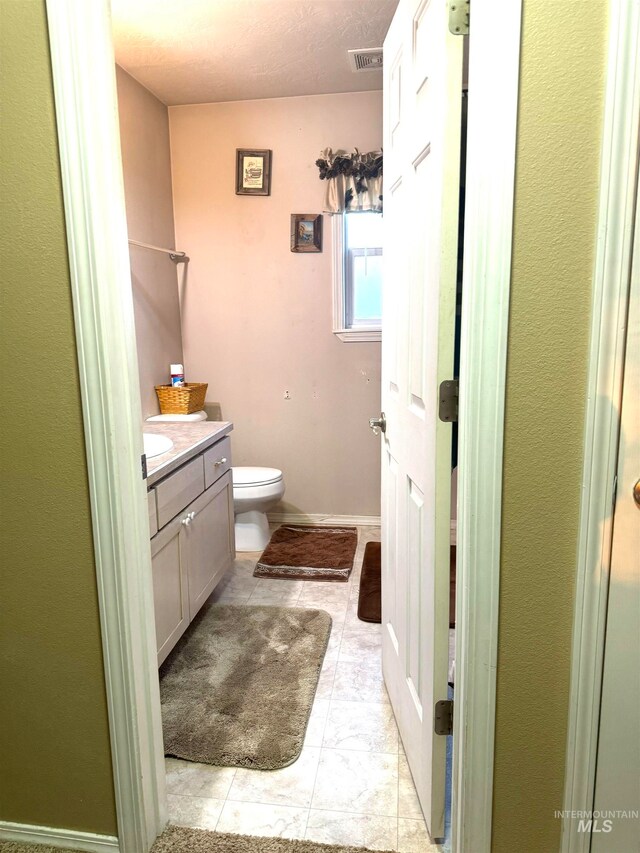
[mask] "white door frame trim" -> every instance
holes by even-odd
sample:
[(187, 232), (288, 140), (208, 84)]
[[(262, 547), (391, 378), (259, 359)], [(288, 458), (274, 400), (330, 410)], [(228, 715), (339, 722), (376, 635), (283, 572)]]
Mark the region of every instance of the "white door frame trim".
[[(637, 174), (640, 143), (638, 127), (640, 112), (640, 6), (623, 0), (612, 0), (604, 117), (596, 256), (593, 286), (593, 300), (580, 526), (579, 531), (564, 804), (565, 812), (589, 812), (593, 807), (594, 789), (612, 533), (612, 512), (617, 461), (627, 312), (633, 247), (634, 213), (637, 195)], [(589, 853), (591, 833), (576, 832), (576, 820), (563, 818), (561, 853)]]
[(76, 830), (60, 829), (53, 827), (42, 826), (0, 821), (0, 841), (13, 841), (27, 845), (46, 845), (50, 847), (63, 848), (63, 850), (79, 850), (85, 853), (119, 853), (118, 839), (116, 837), (84, 832)]
[(490, 853), (491, 848), (501, 528), (504, 408), (511, 269), (521, 22), (521, 1), (504, 4), (479, 4), (473, 8), (470, 40), (464, 266), (461, 346), (457, 548), (456, 658), (452, 810), (452, 851)]
[[(144, 487), (140, 478), (140, 405), (117, 111), (113, 49), (108, 0), (47, 0), (47, 6), (89, 475), (120, 846), (121, 853), (145, 853), (166, 822), (163, 752), (155, 653), (152, 591)], [(500, 535), (504, 395), (512, 233), (521, 0), (506, 5), (484, 4), (474, 11), (470, 74), (466, 239), (462, 336), (459, 505), (458, 514), (458, 654), (454, 732), (453, 851), (484, 853), (490, 851)]]
[(141, 476), (141, 414), (116, 94), (115, 67), (108, 0), (46, 0), (62, 180), (86, 448), (114, 780), (120, 853), (144, 853), (166, 823), (166, 797), (158, 680), (157, 675), (146, 488)]

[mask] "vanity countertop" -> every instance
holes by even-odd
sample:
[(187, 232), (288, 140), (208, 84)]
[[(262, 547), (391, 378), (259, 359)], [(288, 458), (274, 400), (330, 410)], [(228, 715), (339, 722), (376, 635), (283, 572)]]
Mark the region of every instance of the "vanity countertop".
[(203, 421), (191, 423), (155, 423), (143, 422), (143, 432), (166, 436), (171, 440), (174, 446), (167, 452), (147, 460), (147, 486), (152, 486), (160, 479), (179, 467), (192, 457), (201, 452), (232, 431), (234, 425), (230, 422), (219, 421)]

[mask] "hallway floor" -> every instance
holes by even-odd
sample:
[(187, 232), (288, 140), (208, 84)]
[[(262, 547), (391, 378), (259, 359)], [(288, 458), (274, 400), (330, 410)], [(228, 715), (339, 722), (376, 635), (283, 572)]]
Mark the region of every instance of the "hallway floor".
[(360, 527), (354, 568), (348, 583), (257, 579), (251, 574), (259, 554), (241, 554), (213, 597), (218, 603), (257, 604), (325, 609), (333, 619), (332, 631), (301, 755), (290, 767), (274, 771), (214, 767), (170, 758), (166, 759), (169, 816), (171, 823), (225, 832), (304, 839), (333, 844), (357, 845), (403, 853), (434, 853), (442, 848), (432, 845), (428, 836), (381, 673), (381, 626), (359, 621), (356, 613), (362, 559), (366, 542), (380, 539), (379, 528)]

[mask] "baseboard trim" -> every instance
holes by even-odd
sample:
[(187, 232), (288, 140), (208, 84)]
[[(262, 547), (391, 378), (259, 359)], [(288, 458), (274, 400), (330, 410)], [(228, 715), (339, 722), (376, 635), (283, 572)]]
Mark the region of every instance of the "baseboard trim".
[(11, 841), (84, 851), (88, 853), (119, 853), (119, 846), (118, 839), (114, 836), (101, 835), (74, 830), (60, 829), (42, 826), (0, 821), (0, 841)]
[(272, 512), (274, 513), (268, 513), (268, 519), (270, 523), (277, 524), (311, 524), (319, 526), (338, 526), (342, 525), (371, 526), (379, 527), (381, 523), (380, 516), (357, 516), (339, 515), (333, 516), (321, 514), (287, 513)]

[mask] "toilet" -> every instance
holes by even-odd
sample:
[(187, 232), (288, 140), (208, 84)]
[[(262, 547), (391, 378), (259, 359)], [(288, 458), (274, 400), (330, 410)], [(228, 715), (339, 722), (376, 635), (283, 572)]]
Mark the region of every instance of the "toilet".
[[(262, 551), (269, 542), (270, 535), (267, 511), (281, 500), (285, 491), (283, 475), (279, 469), (263, 467), (240, 466), (232, 467), (233, 493), (235, 524), (236, 551)], [(175, 414), (150, 416), (146, 421), (158, 423), (178, 423), (197, 422), (207, 420), (207, 413), (203, 411), (188, 415)]]
[(276, 468), (239, 466), (232, 469), (236, 551), (262, 551), (269, 542), (270, 535), (267, 511), (283, 498), (285, 487), (282, 471)]

